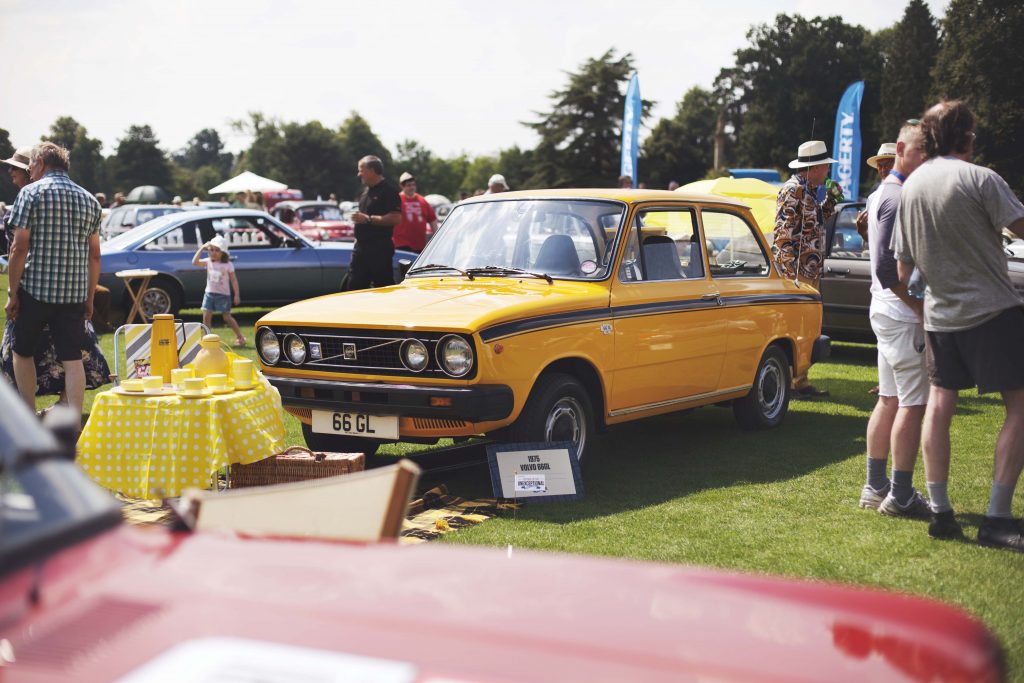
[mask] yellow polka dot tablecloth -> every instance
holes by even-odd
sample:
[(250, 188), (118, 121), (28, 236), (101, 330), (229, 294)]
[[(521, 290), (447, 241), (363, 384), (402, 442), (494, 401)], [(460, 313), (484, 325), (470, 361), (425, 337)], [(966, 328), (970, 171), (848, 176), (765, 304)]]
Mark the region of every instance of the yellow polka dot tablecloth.
[(96, 482), (106, 488), (132, 497), (152, 499), (175, 497), (188, 488), (210, 488), (217, 470), (234, 463), (248, 464), (268, 457), (282, 449), (284, 437), (281, 400), (278, 392), (262, 376), (256, 388), (200, 398), (186, 398), (174, 394), (163, 396), (131, 396), (108, 391), (97, 394), (89, 418), (77, 444), (77, 463)]

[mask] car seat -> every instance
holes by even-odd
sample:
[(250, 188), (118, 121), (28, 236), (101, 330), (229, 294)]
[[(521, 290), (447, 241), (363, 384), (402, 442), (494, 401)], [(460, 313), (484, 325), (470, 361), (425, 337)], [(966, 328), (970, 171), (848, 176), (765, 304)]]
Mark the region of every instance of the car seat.
[(691, 237), (689, 245), (689, 259), (687, 265), (684, 270), (684, 276), (689, 279), (700, 279), (704, 277), (703, 259), (699, 245), (698, 237), (695, 235)]
[(647, 280), (664, 280), (681, 279), (685, 277), (681, 268), (674, 240), (668, 236), (655, 235), (644, 238), (642, 246), (642, 256)]
[(567, 235), (555, 234), (547, 237), (539, 250), (533, 266), (533, 270), (553, 275), (579, 275), (579, 257), (571, 237)]

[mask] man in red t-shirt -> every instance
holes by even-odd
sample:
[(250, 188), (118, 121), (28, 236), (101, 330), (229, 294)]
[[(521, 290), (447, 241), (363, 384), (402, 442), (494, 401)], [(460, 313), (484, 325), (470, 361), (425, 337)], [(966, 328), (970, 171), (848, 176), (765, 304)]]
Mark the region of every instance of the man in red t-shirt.
[(410, 173), (404, 172), (400, 178), (402, 208), (401, 213), (401, 221), (394, 229), (392, 238), (396, 249), (403, 249), (415, 252), (422, 251), (426, 243), (426, 230), (428, 223), (432, 231), (436, 230), (438, 224), (436, 214), (433, 208), (421, 195), (416, 192), (416, 180)]

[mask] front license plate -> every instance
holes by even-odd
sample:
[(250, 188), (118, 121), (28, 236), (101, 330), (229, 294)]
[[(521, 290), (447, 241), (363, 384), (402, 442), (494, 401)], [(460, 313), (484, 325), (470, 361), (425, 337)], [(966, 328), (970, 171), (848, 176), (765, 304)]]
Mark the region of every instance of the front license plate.
[(372, 415), (361, 413), (337, 412), (318, 410), (312, 410), (312, 430), (317, 433), (338, 434), (369, 438), (397, 440), (399, 435), (399, 416), (388, 416)]

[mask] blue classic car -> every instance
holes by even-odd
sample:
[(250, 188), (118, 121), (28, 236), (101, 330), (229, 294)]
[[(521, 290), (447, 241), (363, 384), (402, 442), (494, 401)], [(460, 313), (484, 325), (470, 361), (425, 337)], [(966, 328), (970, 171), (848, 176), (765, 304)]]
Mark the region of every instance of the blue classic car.
[[(205, 268), (192, 266), (191, 260), (198, 247), (218, 234), (227, 239), (238, 279), (243, 304), (253, 306), (276, 306), (338, 291), (351, 259), (352, 243), (324, 243), (311, 241), (261, 211), (226, 209), (175, 213), (159, 217), (101, 244), (101, 283), (110, 289), (112, 305), (127, 308), (130, 302), (122, 281), (115, 272), (132, 269), (149, 269), (158, 271), (143, 298), (143, 310), (149, 316), (158, 313), (177, 313), (182, 307), (198, 307), (201, 303), (206, 282)], [(411, 264), (418, 254), (397, 250), (394, 257), (396, 282), (402, 279), (404, 260)]]

